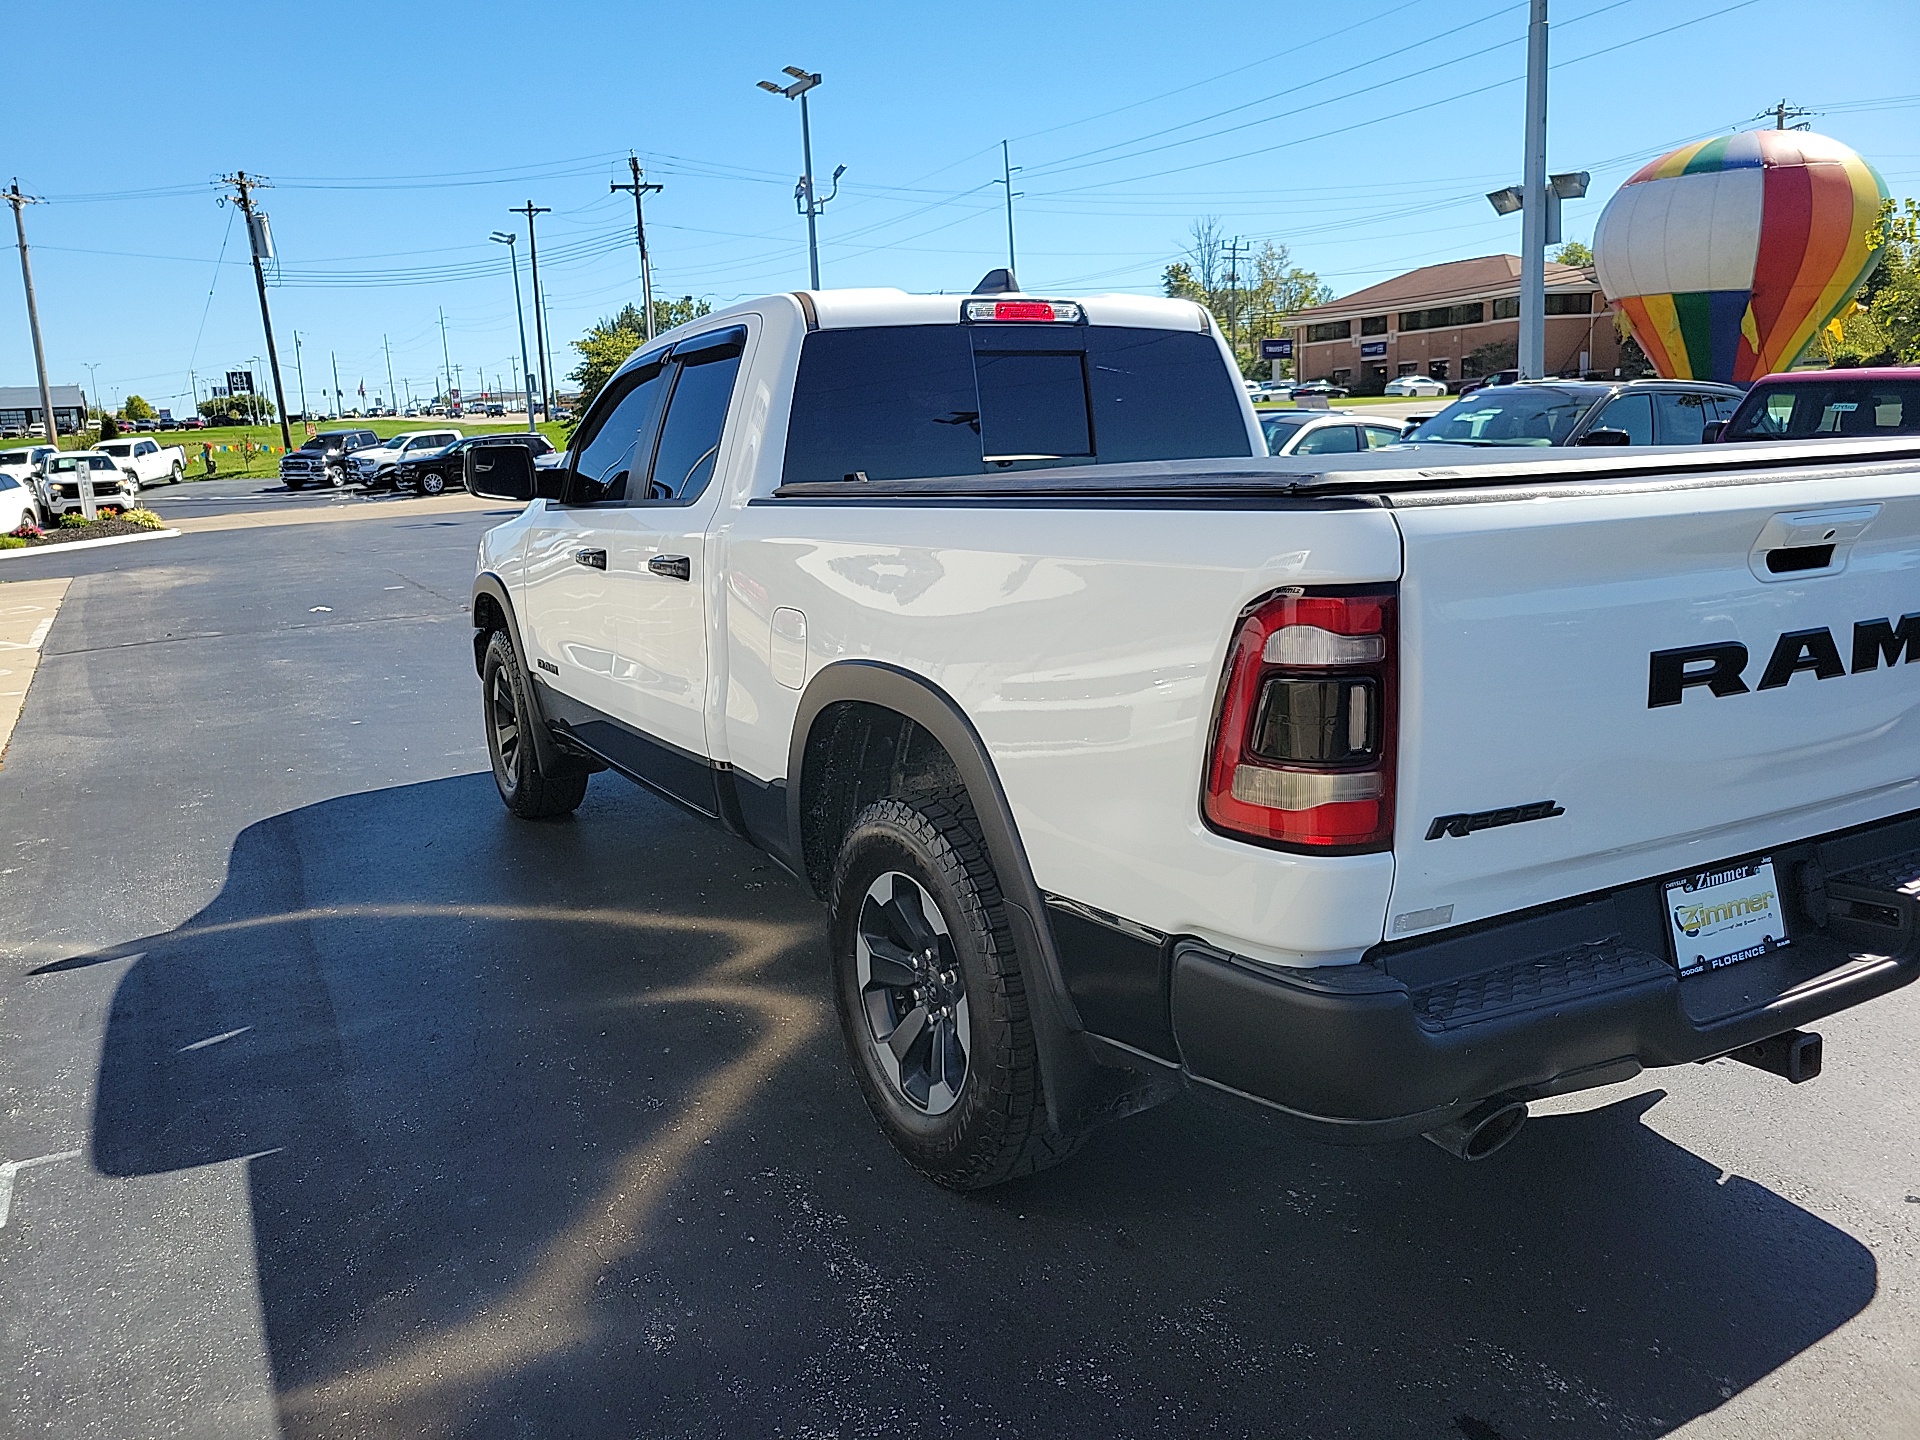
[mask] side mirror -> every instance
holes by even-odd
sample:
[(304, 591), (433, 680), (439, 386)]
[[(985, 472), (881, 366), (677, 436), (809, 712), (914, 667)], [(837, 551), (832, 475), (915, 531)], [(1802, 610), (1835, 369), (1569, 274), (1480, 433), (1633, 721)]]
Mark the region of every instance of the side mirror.
[(1727, 422), (1722, 421), (1707, 424), (1703, 429), (1702, 443), (1717, 443), (1722, 440)]
[(482, 498), (519, 502), (531, 501), (536, 495), (534, 467), (531, 454), (525, 447), (513, 444), (472, 445), (465, 452), (463, 458), (463, 483), (469, 493)]
[(1581, 446), (1629, 446), (1632, 442), (1630, 434), (1623, 430), (1607, 428), (1597, 428), (1587, 432), (1577, 443)]

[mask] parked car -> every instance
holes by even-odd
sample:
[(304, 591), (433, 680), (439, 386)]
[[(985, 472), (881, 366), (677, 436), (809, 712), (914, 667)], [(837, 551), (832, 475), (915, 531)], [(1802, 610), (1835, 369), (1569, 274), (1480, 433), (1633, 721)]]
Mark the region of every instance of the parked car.
[(136, 438), (131, 440), (113, 440), (100, 442), (93, 448), (121, 459), (123, 470), (128, 471), (142, 486), (162, 483), (178, 484), (185, 475), (186, 454), (180, 446), (161, 447), (156, 441)]
[(1911, 645), (1913, 533), (1896, 523), (1826, 556), (1818, 583), (1767, 584), (1762, 548), (1797, 545), (1782, 508), (1896, 509), (1915, 492), (1914, 462), (1859, 466), (1842, 446), (1785, 444), (1764, 471), (1717, 445), (1664, 455), (1460, 449), (1426, 473), (1391, 449), (1325, 465), (1262, 457), (1257, 421), (1224, 347), (1190, 303), (1134, 296), (1050, 301), (823, 290), (757, 299), (704, 316), (641, 347), (591, 402), (563, 471), (539, 473), (515, 445), (475, 449), (474, 490), (520, 509), (482, 538), (471, 599), (479, 707), (502, 805), (526, 820), (574, 811), (595, 771), (619, 770), (763, 848), (827, 904), (827, 990), (865, 1103), (905, 1160), (945, 1186), (969, 1190), (1033, 1172), (1069, 1155), (1091, 1126), (1187, 1088), (1265, 1105), (1292, 1126), (1354, 1143), (1423, 1133), (1464, 1159), (1498, 1150), (1545, 1098), (1723, 1057), (1799, 1079), (1818, 1070), (1819, 1039), (1798, 1029), (1920, 977), (1920, 807), (1912, 786), (1917, 667), (1890, 663)]
[(1327, 398), (1343, 398), (1349, 395), (1349, 389), (1329, 381), (1322, 380), (1304, 382), (1293, 386), (1289, 393), (1289, 398), (1297, 399), (1309, 396), (1317, 396)]
[(29, 521), (37, 526), (46, 523), (49, 517), (48, 511), (43, 507), (36, 489), (27, 482), (9, 473), (0, 472), (0, 534), (10, 533)]
[(182, 418), (178, 423), (178, 428), (185, 430), (198, 430), (208, 428), (208, 423), (205, 418), (197, 415)]
[(1520, 373), (1517, 368), (1501, 369), (1483, 377), (1468, 380), (1462, 384), (1458, 395), (1465, 396), (1478, 390), (1490, 387), (1517, 383), (1520, 379)]
[(110, 505), (125, 509), (134, 507), (138, 502), (140, 483), (132, 473), (122, 468), (123, 459), (98, 450), (61, 452), (47, 461), (47, 486), (50, 511), (56, 515), (82, 511), (81, 484), (90, 485), (96, 505)]
[(373, 491), (393, 488), (398, 466), (408, 458), (419, 458), (462, 439), (461, 431), (449, 429), (435, 429), (404, 432), (384, 439), (377, 445), (355, 451), (348, 458), (349, 477), (352, 482)]
[(56, 446), (39, 444), (0, 451), (0, 471), (24, 482), (44, 475), (46, 462), (51, 457), (60, 453)]
[(1773, 374), (1754, 382), (1717, 437), (1728, 442), (1834, 437), (1860, 438), (1920, 433), (1920, 367), (1882, 367)]
[(372, 430), (358, 429), (321, 431), (295, 451), (282, 458), (279, 467), (279, 477), (289, 490), (298, 490), (307, 486), (323, 484), (339, 489), (349, 482), (348, 457), (356, 452), (380, 444), (379, 438)]
[(1257, 412), (1270, 455), (1350, 454), (1382, 448), (1402, 439), (1402, 427), (1396, 423), (1364, 420), (1350, 413), (1321, 410), (1269, 410)]
[(1506, 446), (1697, 445), (1734, 412), (1742, 397), (1738, 387), (1711, 382), (1637, 380), (1633, 381), (1529, 381), (1481, 389), (1461, 397), (1411, 433), (1404, 443), (1413, 445)]
[(1448, 391), (1446, 383), (1428, 376), (1409, 374), (1390, 380), (1384, 388), (1384, 395), (1395, 397), (1433, 397), (1446, 395)]
[(475, 444), (499, 442), (529, 449), (536, 461), (553, 453), (552, 444), (539, 434), (510, 432), (468, 437), (417, 457), (409, 457), (396, 468), (395, 488), (410, 489), (422, 495), (437, 495), (450, 488), (459, 488), (463, 483), (465, 450)]

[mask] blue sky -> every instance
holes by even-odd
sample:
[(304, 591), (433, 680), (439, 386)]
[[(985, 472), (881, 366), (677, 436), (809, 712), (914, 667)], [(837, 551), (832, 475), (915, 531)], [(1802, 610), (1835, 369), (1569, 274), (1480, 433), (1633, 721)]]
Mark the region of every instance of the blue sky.
[[(1150, 290), (1201, 214), (1254, 242), (1275, 239), (1342, 293), (1422, 263), (1518, 249), (1519, 221), (1495, 216), (1481, 195), (1520, 177), (1525, 0), (1354, 0), (1350, 3), (1015, 5), (561, 3), (532, 8), (480, 3), (456, 7), (81, 3), (60, 7), (58, 33), (103, 59), (84, 86), (35, 82), (7, 98), (0, 174), (49, 199), (26, 214), (52, 380), (186, 408), (190, 368), (205, 378), (265, 353), (244, 238), (213, 181), (237, 167), (267, 176), (280, 279), (269, 291), (290, 401), (298, 408), (294, 332), (313, 406), (335, 357), (344, 389), (385, 393), (389, 343), (395, 380), (425, 394), (443, 369), (439, 315), (468, 392), (518, 355), (511, 280), (489, 231), (523, 224), (508, 207), (536, 202), (557, 369), (572, 368), (568, 340), (639, 293), (630, 199), (608, 191), (631, 149), (665, 190), (647, 202), (658, 291), (726, 301), (806, 283), (805, 234), (791, 195), (800, 155), (798, 106), (753, 88), (791, 63), (824, 73), (812, 107), (817, 173), (849, 168), (821, 223), (823, 284), (961, 290), (1005, 257), (999, 141), (1012, 141), (1021, 281), (1036, 291)], [(1813, 127), (1851, 144), (1879, 167), (1896, 195), (1920, 193), (1920, 5), (1873, 0), (1553, 0), (1550, 167), (1593, 171), (1592, 197), (1567, 207), (1568, 235), (1587, 239), (1606, 197), (1642, 161), (1684, 141), (1739, 127), (1780, 98), (1818, 110)], [(0, 383), (33, 383), (32, 359), (17, 264), (0, 273)], [(15, 78), (37, 71), (16, 49)]]

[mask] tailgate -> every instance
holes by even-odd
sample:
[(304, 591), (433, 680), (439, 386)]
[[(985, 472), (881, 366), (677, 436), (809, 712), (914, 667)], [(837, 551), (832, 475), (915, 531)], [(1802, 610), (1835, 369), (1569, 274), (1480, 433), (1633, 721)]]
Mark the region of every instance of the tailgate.
[(1901, 635), (1902, 616), (1920, 616), (1920, 499), (1914, 473), (1839, 474), (1815, 472), (1689, 488), (1642, 488), (1396, 504), (1405, 550), (1395, 884), (1386, 938), (1417, 934), (1708, 864), (1920, 807), (1920, 662), (1920, 617)]

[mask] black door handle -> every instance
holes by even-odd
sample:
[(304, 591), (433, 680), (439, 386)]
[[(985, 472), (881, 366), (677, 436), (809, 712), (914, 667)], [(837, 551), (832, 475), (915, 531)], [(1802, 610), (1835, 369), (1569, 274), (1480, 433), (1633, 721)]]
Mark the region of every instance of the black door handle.
[(574, 558), (579, 564), (599, 569), (603, 571), (607, 568), (607, 557), (604, 549), (581, 549), (574, 552)]
[(690, 581), (690, 560), (687, 556), (667, 555), (656, 555), (648, 560), (648, 568), (651, 573), (684, 581)]

